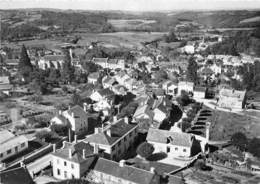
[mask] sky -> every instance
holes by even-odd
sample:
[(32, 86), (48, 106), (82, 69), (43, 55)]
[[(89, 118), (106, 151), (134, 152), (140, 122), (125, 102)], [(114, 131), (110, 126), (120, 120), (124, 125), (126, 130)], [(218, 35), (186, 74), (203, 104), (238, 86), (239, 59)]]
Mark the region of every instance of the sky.
[(260, 9), (260, 0), (0, 0), (0, 9), (5, 9), (28, 8), (44, 8), (67, 9), (90, 10), (112, 10), (135, 11), (154, 11), (177, 10), (210, 10), (247, 9)]

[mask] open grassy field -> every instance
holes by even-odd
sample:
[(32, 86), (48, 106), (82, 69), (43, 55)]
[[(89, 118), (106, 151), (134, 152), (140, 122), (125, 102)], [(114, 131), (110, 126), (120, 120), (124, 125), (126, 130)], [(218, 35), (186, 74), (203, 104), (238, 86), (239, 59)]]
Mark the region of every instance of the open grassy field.
[(156, 20), (152, 20), (140, 19), (109, 19), (108, 22), (112, 24), (115, 28), (130, 28), (140, 26), (148, 25), (154, 23), (156, 23)]
[(219, 111), (215, 111), (214, 115), (215, 123), (212, 124), (211, 137), (212, 140), (225, 140), (230, 139), (231, 136), (236, 132), (244, 132), (249, 138), (256, 137), (260, 137), (260, 112), (254, 111), (246, 111), (241, 114), (238, 114), (230, 112)]
[[(153, 32), (149, 33), (145, 32), (116, 32), (112, 33), (79, 33), (75, 33), (71, 36), (80, 36), (81, 38), (78, 43), (78, 45), (83, 46), (89, 46), (91, 42), (95, 42), (97, 41), (101, 42), (99, 44), (104, 46), (107, 47), (126, 47), (130, 48), (135, 47), (140, 47), (142, 46), (140, 42), (149, 41), (153, 40), (160, 37), (164, 34), (166, 34), (166, 32)], [(44, 45), (46, 48), (51, 49), (59, 48), (64, 42), (64, 38), (59, 38), (55, 39), (51, 39), (35, 40), (23, 41), (15, 43), (16, 42), (9, 43), (7, 43), (2, 46), (7, 46), (13, 48), (20, 48), (23, 44), (28, 47)]]

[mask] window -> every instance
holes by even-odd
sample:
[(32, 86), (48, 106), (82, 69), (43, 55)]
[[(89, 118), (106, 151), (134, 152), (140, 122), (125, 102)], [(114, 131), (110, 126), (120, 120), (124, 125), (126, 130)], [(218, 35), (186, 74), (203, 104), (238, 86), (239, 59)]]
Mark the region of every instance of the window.
[(113, 152), (115, 150), (115, 146), (113, 146), (112, 149)]
[(18, 152), (18, 146), (15, 147), (15, 152)]
[(167, 153), (171, 152), (170, 151), (170, 147), (167, 147)]
[(68, 165), (67, 164), (65, 160), (64, 162), (64, 166)]
[(129, 136), (132, 137), (132, 132), (130, 132)]
[(57, 175), (60, 175), (60, 169), (57, 169)]
[(127, 137), (124, 137), (124, 141), (126, 142), (127, 141)]
[(186, 152), (186, 149), (183, 149), (183, 152)]
[(7, 149), (7, 154), (11, 154), (12, 150), (10, 148), (8, 151)]
[(73, 180), (75, 178), (73, 174), (71, 175), (72, 177)]
[(3, 157), (3, 153), (1, 153), (0, 156), (1, 159)]
[(122, 145), (121, 144), (121, 139), (118, 143), (118, 146)]
[(25, 143), (23, 143), (22, 142), (21, 147), (25, 147)]
[(64, 171), (64, 178), (67, 178), (67, 171)]
[(74, 168), (74, 164), (71, 164), (71, 168), (73, 169)]
[(175, 151), (179, 150), (177, 149), (179, 148), (175, 147)]

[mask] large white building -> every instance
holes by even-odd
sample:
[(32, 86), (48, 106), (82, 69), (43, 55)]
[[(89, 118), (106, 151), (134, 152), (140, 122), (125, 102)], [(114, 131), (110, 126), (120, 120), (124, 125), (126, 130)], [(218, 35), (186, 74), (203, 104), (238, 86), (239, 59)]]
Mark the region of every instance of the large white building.
[(178, 95), (181, 95), (181, 92), (184, 91), (188, 92), (189, 93), (193, 93), (194, 87), (194, 83), (192, 82), (182, 81), (178, 83)]
[(125, 118), (118, 120), (114, 116), (113, 122), (109, 123), (103, 127), (101, 128), (96, 128), (95, 130), (95, 134), (90, 135), (86, 137), (84, 141), (93, 145), (97, 144), (101, 150), (102, 149), (103, 149), (105, 153), (105, 157), (106, 157), (113, 160), (120, 160), (123, 155), (132, 147), (135, 140), (138, 135), (138, 125), (128, 122), (128, 118)]
[(237, 109), (241, 109), (244, 108), (246, 100), (246, 91), (241, 91), (232, 89), (228, 89), (222, 88), (219, 93), (218, 107), (219, 106), (225, 108)]
[(174, 132), (165, 130), (150, 128), (148, 132), (148, 134), (146, 140), (154, 146), (155, 150), (154, 152), (162, 152), (166, 153), (169, 157), (175, 158), (182, 157), (187, 158), (191, 156), (192, 154), (192, 150), (194, 139), (195, 138), (193, 135), (186, 133), (178, 132)]
[(63, 142), (63, 146), (61, 149), (57, 150), (54, 149), (52, 156), (53, 176), (58, 179), (71, 179), (76, 178), (78, 179), (85, 175), (88, 170), (93, 163), (98, 157), (98, 156), (102, 151), (96, 146), (98, 145), (92, 146), (89, 144), (82, 142), (68, 143), (70, 142)]
[(103, 68), (108, 68), (113, 70), (115, 69), (119, 69), (124, 70), (125, 68), (125, 61), (122, 59), (116, 59), (100, 58), (93, 58), (92, 61), (93, 62), (98, 65), (99, 65)]
[(14, 155), (17, 154), (22, 151), (28, 148), (28, 140), (25, 136), (21, 135), (22, 136), (16, 136), (12, 133), (7, 130), (3, 130), (1, 131), (0, 132), (0, 161), (1, 161)]

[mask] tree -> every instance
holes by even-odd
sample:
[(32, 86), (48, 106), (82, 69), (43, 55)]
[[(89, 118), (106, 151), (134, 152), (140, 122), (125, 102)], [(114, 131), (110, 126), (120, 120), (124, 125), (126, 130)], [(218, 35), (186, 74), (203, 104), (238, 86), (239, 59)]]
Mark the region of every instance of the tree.
[(143, 143), (139, 145), (136, 152), (137, 152), (137, 154), (146, 159), (150, 156), (151, 156), (154, 151), (154, 148), (152, 144), (145, 142), (143, 142)]
[(43, 139), (47, 142), (49, 142), (54, 136), (53, 132), (45, 130), (40, 130), (42, 131), (38, 131), (35, 135), (35, 137), (39, 139)]
[(255, 156), (259, 158), (260, 158), (260, 139), (258, 138), (254, 138), (250, 141), (249, 142), (248, 147), (248, 151), (254, 155)]
[(246, 149), (248, 142), (247, 137), (241, 132), (236, 132), (238, 133), (234, 133), (231, 138), (231, 144), (232, 144), (236, 147), (241, 151), (244, 151)]
[(198, 70), (198, 66), (194, 58), (192, 56), (189, 60), (187, 70), (187, 75), (186, 77), (188, 81), (193, 82), (196, 84), (198, 79), (197, 70)]
[(74, 105), (81, 105), (82, 104), (82, 100), (81, 96), (77, 93), (74, 93), (71, 98), (71, 104)]
[(69, 83), (73, 81), (74, 79), (74, 75), (75, 69), (73, 65), (71, 63), (71, 59), (68, 51), (66, 49), (65, 54), (65, 61), (64, 61), (61, 73), (61, 78), (65, 83)]
[(28, 57), (27, 51), (24, 45), (23, 45), (21, 49), (20, 58), (18, 66), (18, 70), (21, 75), (26, 79), (24, 80), (28, 80), (28, 79), (33, 68), (31, 63), (30, 60), (29, 55)]
[(206, 169), (206, 165), (204, 161), (201, 159), (199, 159), (195, 161), (194, 166), (196, 169), (197, 170), (205, 170)]

